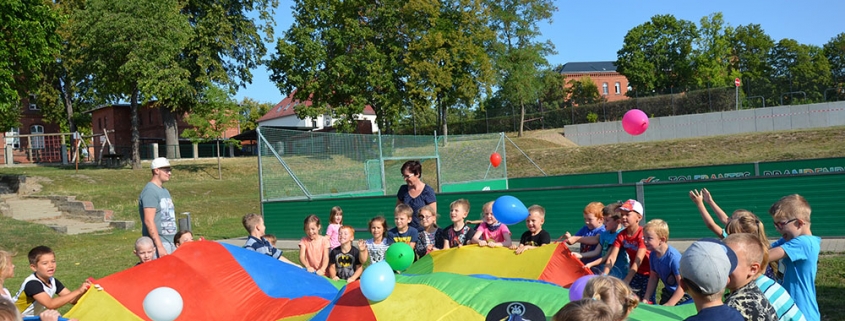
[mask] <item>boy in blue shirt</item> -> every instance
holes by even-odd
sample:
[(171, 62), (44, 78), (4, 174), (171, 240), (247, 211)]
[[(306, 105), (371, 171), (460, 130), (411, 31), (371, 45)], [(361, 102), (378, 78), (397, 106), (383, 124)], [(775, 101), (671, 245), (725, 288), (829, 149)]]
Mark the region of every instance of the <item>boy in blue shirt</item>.
[(781, 234), (782, 238), (772, 244), (772, 248), (769, 252), (769, 259), (773, 261), (781, 260), (786, 269), (783, 277), (782, 285), (792, 297), (799, 309), (803, 313), (807, 320), (820, 320), (820, 315), (816, 298), (815, 282), (821, 239), (811, 234), (810, 225), (811, 207), (805, 198), (797, 194), (785, 196), (771, 206), (769, 212), (772, 217), (777, 231)]
[[(575, 235), (577, 237), (586, 237), (597, 236), (606, 230), (603, 224), (603, 212), (604, 205), (600, 202), (591, 202), (584, 208), (583, 215), (585, 226), (578, 230)], [(597, 248), (597, 243), (587, 243), (581, 242), (580, 250), (576, 257), (580, 258), (583, 263), (588, 263), (595, 260), (599, 253), (592, 252)], [(568, 240), (570, 237), (568, 231), (566, 234), (568, 244), (571, 245), (575, 243)]]
[(404, 243), (409, 244), (412, 249), (415, 248), (419, 238), (419, 234), (417, 228), (410, 228), (410, 222), (412, 221), (413, 209), (409, 206), (405, 204), (398, 204), (394, 211), (394, 221), (396, 226), (388, 231), (388, 238), (394, 243)]
[[(599, 245), (592, 251), (583, 254), (587, 257), (595, 257), (599, 257), (587, 263), (585, 267), (590, 269), (595, 274), (602, 274), (604, 270), (604, 266), (610, 249), (617, 237), (619, 232), (625, 229), (621, 221), (621, 215), (617, 210), (622, 204), (617, 202), (605, 206), (602, 211), (605, 231), (595, 236), (583, 237), (567, 235), (567, 242), (572, 243), (579, 242), (583, 244), (597, 244)], [(618, 251), (614, 265), (610, 270), (609, 275), (621, 279), (626, 278), (630, 262), (626, 251)]]
[[(650, 298), (655, 291), (657, 287), (658, 280), (662, 281), (664, 285), (660, 297), (659, 304), (669, 306), (673, 306), (690, 302), (693, 299), (679, 287), (681, 277), (679, 272), (681, 255), (677, 249), (668, 244), (669, 229), (667, 223), (660, 219), (653, 219), (646, 224), (643, 231), (643, 236), (646, 247), (649, 251), (650, 275), (646, 292), (644, 298)], [(654, 304), (643, 298), (643, 303)]]

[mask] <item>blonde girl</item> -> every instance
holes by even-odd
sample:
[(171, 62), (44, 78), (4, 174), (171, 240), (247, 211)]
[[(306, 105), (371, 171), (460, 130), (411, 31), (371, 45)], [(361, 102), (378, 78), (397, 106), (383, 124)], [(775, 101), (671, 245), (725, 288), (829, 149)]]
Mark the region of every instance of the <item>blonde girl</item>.
[(329, 224), (326, 231), (327, 232), (326, 236), (328, 239), (330, 244), (330, 248), (333, 249), (340, 245), (340, 243), (338, 240), (339, 230), (343, 223), (343, 211), (340, 206), (335, 206), (331, 208), (329, 220)]
[(628, 316), (638, 305), (640, 301), (631, 288), (621, 280), (617, 278), (609, 276), (598, 276), (590, 279), (586, 284), (583, 291), (583, 298), (597, 300), (604, 302), (610, 307), (614, 321), (624, 321)]
[(478, 244), (479, 246), (500, 247), (510, 247), (512, 244), (511, 233), (506, 225), (498, 221), (493, 214), (492, 210), (493, 200), (483, 205), (482, 210), (482, 221), (472, 239), (472, 242)]
[(435, 212), (433, 207), (426, 205), (421, 208), (418, 215), (422, 228), (419, 235), (419, 241), (416, 246), (415, 250), (417, 257), (421, 257), (437, 249), (435, 246), (438, 240), (442, 239), (441, 231), (436, 223), (438, 216)]
[(6, 280), (14, 276), (14, 270), (15, 266), (12, 261), (12, 254), (6, 251), (0, 250), (0, 289), (2, 289), (0, 293), (0, 299), (6, 299), (12, 301), (11, 295), (9, 291), (5, 286), (5, 280)]

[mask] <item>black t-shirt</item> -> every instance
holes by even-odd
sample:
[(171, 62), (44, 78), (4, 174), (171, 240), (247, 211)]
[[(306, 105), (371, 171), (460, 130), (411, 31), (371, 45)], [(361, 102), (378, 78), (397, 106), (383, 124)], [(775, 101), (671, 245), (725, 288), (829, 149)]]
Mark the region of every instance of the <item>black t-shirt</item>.
[[(33, 296), (46, 291), (44, 289), (45, 286), (41, 280), (31, 280), (27, 282), (24, 288), (24, 292), (28, 298)], [(54, 279), (56, 287), (55, 293), (59, 295), (65, 287), (58, 279)]]
[(450, 225), (445, 228), (443, 228), (440, 234), (440, 239), (435, 241), (436, 246), (441, 249), (445, 247), (446, 242), (450, 243), (449, 244), (450, 248), (458, 247), (458, 245), (465, 245), (469, 244), (476, 231), (467, 225), (465, 225), (461, 230), (457, 231), (454, 230), (454, 225)]
[(333, 264), (336, 269), (336, 273), (339, 279), (349, 279), (355, 272), (356, 267), (361, 266), (362, 262), (359, 261), (359, 251), (356, 247), (351, 247), (350, 251), (346, 253), (343, 253), (341, 247), (343, 246), (338, 246), (330, 251), (329, 256), (329, 264)]
[(545, 230), (541, 230), (537, 235), (532, 235), (530, 231), (527, 231), (523, 233), (520, 239), (520, 244), (528, 246), (540, 246), (546, 244), (550, 244), (551, 240), (550, 234)]

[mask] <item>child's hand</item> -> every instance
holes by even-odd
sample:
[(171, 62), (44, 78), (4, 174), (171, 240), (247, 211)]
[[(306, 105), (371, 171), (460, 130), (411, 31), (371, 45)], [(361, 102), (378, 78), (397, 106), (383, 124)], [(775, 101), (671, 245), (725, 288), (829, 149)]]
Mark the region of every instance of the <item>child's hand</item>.
[(577, 259), (581, 259), (582, 257), (583, 256), (579, 253), (575, 252), (571, 252), (573, 256), (577, 258)]
[(478, 243), (478, 245), (482, 247), (487, 246), (487, 241), (485, 240), (479, 240)]
[(701, 193), (697, 190), (691, 190), (689, 193), (690, 199), (696, 204), (703, 204), (703, 198)]
[(430, 244), (426, 246), (426, 251), (429, 252), (433, 251), (434, 249), (433, 244)]
[(325, 276), (325, 270), (317, 270), (315, 273), (318, 275), (323, 276)]
[(333, 277), (332, 276), (332, 280), (337, 281), (339, 280), (339, 277), (337, 276)]
[(511, 251), (512, 250), (516, 250), (523, 245), (513, 244), (510, 246)]
[(527, 248), (522, 245), (521, 245), (516, 249), (515, 254), (517, 254), (518, 255), (523, 253), (526, 249)]
[(712, 196), (709, 191), (705, 188), (704, 187), (701, 191), (701, 195), (702, 197), (704, 202), (711, 203), (713, 202)]
[(41, 321), (57, 321), (61, 317), (60, 313), (55, 310), (44, 310), (39, 316)]
[(317, 270), (312, 267), (306, 267), (307, 272), (311, 273), (315, 273), (316, 271)]
[(79, 290), (81, 293), (85, 293), (91, 286), (91, 282), (87, 280), (83, 282), (79, 289)]
[(358, 244), (358, 246), (359, 250), (363, 251), (367, 249), (365, 241), (363, 239), (359, 239)]
[(352, 283), (358, 279), (354, 277), (350, 277), (350, 278), (346, 280), (348, 284), (349, 283)]

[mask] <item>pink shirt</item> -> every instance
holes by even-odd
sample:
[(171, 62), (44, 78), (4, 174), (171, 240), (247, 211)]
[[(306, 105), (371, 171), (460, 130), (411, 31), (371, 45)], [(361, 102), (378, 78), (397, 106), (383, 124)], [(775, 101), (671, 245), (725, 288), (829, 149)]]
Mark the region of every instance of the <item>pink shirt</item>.
[(328, 238), (330, 244), (330, 248), (333, 249), (339, 246), (340, 246), (340, 244), (338, 240), (339, 230), (341, 226), (340, 224), (336, 224), (332, 223), (334, 224), (329, 224), (327, 228), (327, 233), (326, 237)]
[(329, 249), (330, 244), (327, 238), (321, 236), (316, 240), (312, 240), (306, 236), (301, 239), (299, 244), (300, 250), (305, 252), (307, 263), (314, 268), (319, 270), (323, 262), (324, 255)]
[(499, 243), (504, 242), (505, 238), (504, 239), (504, 234), (511, 235), (511, 233), (506, 225), (502, 224), (496, 231), (490, 231), (486, 223), (479, 224), (478, 231), (483, 232), (479, 240), (485, 240), (487, 241), (492, 240)]

